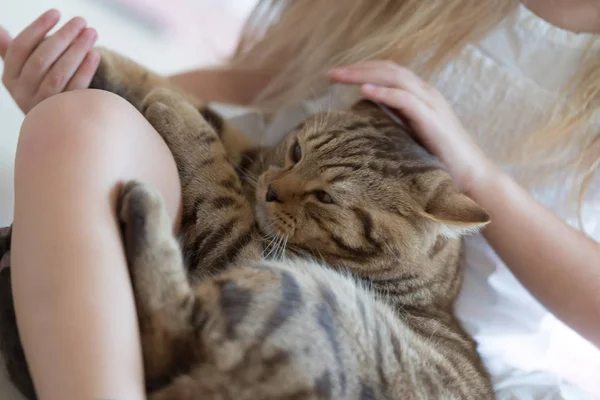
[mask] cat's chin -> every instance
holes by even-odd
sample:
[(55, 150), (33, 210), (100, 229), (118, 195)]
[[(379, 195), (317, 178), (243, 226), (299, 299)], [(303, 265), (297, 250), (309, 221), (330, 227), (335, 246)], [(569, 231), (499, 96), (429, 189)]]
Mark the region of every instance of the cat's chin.
[(293, 233), (288, 231), (275, 219), (270, 217), (270, 212), (267, 205), (261, 202), (257, 202), (255, 206), (255, 218), (259, 228), (262, 233), (271, 236), (276, 235), (280, 237), (290, 237)]
[(256, 221), (261, 232), (270, 236), (274, 234), (281, 235), (280, 228), (270, 220), (269, 215), (268, 217), (269, 212), (267, 208), (264, 203), (257, 202), (255, 206), (255, 215)]

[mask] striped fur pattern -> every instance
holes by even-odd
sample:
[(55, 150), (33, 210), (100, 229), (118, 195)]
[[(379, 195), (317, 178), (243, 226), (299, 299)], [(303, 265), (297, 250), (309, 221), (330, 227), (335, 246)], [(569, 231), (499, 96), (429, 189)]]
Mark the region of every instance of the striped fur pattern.
[(258, 148), (196, 100), (179, 93), (162, 78), (113, 53), (104, 51), (102, 63), (91, 87), (113, 91), (131, 101), (163, 137), (179, 166), (183, 206), (181, 238), (173, 238), (163, 202), (155, 190), (136, 181), (123, 186), (119, 211), (139, 317), (148, 390), (152, 399), (479, 399), (493, 398), (490, 382), (472, 342), (453, 316), (452, 306), (460, 285), (461, 235), (485, 226), (490, 218), (478, 205), (460, 193), (438, 162), (413, 141), (406, 128), (398, 125), (374, 105), (363, 101), (346, 110), (311, 117), (273, 148)]

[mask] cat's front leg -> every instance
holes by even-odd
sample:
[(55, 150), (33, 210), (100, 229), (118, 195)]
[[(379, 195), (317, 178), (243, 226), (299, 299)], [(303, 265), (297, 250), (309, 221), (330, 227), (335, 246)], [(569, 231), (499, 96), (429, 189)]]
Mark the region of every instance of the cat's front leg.
[(89, 87), (91, 89), (98, 89), (108, 91), (118, 95), (128, 101), (135, 107), (140, 109), (144, 99), (154, 88), (172, 86), (168, 79), (152, 71), (130, 59), (116, 52), (103, 48), (94, 49), (100, 54), (101, 60), (92, 80)]
[(178, 244), (172, 233), (172, 224), (160, 195), (154, 188), (132, 181), (124, 185), (121, 194), (119, 210), (119, 217), (123, 226), (124, 244), (134, 292), (141, 334), (146, 376), (151, 386), (159, 386), (167, 381), (171, 374), (187, 367), (195, 361), (194, 331), (202, 325), (202, 310), (197, 306), (195, 297), (190, 287)]
[(181, 231), (184, 245), (184, 252), (191, 275), (212, 275), (239, 261), (258, 260), (261, 250), (260, 243), (256, 240), (256, 231), (253, 212), (244, 194), (240, 180), (228, 157), (216, 131), (190, 103), (176, 92), (166, 89), (156, 89), (144, 100), (143, 113), (148, 120), (164, 139), (171, 151), (178, 167), (182, 190), (182, 201), (183, 205)]
[[(101, 61), (89, 88), (109, 91), (122, 97), (141, 110), (145, 97), (156, 88), (168, 88), (172, 90), (179, 90), (167, 78), (158, 74), (120, 54), (104, 48), (96, 48), (101, 56)], [(237, 166), (245, 163), (258, 147), (257, 143), (231, 124), (223, 119), (219, 114), (211, 110), (207, 102), (179, 91), (180, 95), (185, 97), (215, 130), (218, 134), (232, 163)]]

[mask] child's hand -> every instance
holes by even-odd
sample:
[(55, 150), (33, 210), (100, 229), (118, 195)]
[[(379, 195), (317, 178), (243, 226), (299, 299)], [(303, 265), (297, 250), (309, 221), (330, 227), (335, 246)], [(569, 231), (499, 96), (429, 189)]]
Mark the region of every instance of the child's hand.
[(491, 163), (472, 140), (449, 105), (440, 93), (409, 70), (389, 61), (372, 61), (335, 69), (329, 72), (328, 77), (338, 83), (361, 85), (361, 92), (365, 97), (382, 103), (394, 109), (409, 122), (421, 142), (429, 151), (437, 156), (448, 167), (449, 171), (461, 189), (466, 192), (485, 178)]
[(92, 48), (98, 36), (95, 30), (86, 26), (86, 21), (78, 17), (71, 20), (50, 37), (45, 36), (60, 20), (60, 13), (55, 10), (50, 10), (42, 15), (14, 39), (0, 26), (0, 56), (4, 61), (2, 81), (22, 111), (26, 113), (43, 100), (58, 93), (88, 87), (100, 61), (100, 56)]

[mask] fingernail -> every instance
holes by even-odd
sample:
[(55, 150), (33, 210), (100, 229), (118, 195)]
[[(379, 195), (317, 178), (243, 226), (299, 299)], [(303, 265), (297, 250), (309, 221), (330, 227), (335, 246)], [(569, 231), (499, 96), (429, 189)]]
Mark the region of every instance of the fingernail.
[(48, 21), (53, 21), (60, 18), (60, 12), (56, 9), (51, 9), (42, 15), (42, 18)]
[(86, 40), (95, 41), (97, 38), (97, 31), (93, 28), (87, 28), (83, 31), (82, 35)]
[(367, 92), (376, 92), (377, 88), (375, 85), (371, 84), (364, 84), (363, 86), (362, 84), (362, 89)]
[(5, 57), (9, 47), (12, 41), (12, 37), (9, 33), (4, 27), (0, 26), (0, 58), (3, 59)]
[(81, 30), (85, 28), (87, 24), (85, 20), (86, 19), (84, 19), (80, 17), (76, 17), (71, 20), (71, 22), (70, 22), (72, 25), (76, 30)]

